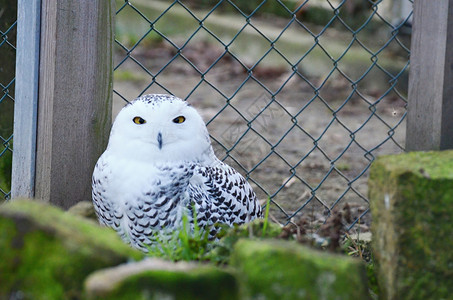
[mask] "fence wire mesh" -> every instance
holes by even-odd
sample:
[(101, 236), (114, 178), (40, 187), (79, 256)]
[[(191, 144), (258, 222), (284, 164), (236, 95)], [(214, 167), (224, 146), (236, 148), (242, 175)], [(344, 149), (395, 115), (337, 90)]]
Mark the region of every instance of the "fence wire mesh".
[(15, 62), (16, 42), (16, 2), (13, 1), (4, 7), (0, 7), (0, 91), (0, 140), (1, 144), (0, 149), (0, 200), (9, 199), (11, 186), (11, 177), (13, 129), (14, 101)]
[(217, 156), (245, 175), (252, 184), (260, 199), (271, 198), (271, 217), (284, 224), (291, 222), (306, 222), (315, 230), (325, 223), (335, 210), (343, 211), (343, 224), (346, 230), (355, 229), (367, 230), (370, 220), (367, 193), (368, 170), (376, 155), (402, 151), (405, 137), (404, 121), (406, 114), (407, 77), (409, 62), (409, 43), (412, 0), (362, 1), (307, 0), (303, 1), (153, 1), (137, 0), (133, 1), (117, 1), (114, 83), (114, 112), (118, 111), (124, 102), (146, 93), (170, 93), (190, 101), (205, 118)]

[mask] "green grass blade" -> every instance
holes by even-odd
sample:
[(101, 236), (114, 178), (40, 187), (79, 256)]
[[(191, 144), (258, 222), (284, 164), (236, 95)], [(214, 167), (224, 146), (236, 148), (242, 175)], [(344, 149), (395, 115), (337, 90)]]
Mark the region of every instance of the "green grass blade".
[(270, 207), (270, 200), (271, 200), (270, 196), (268, 196), (268, 200), (267, 198), (265, 213), (263, 227), (262, 235), (264, 238), (266, 231), (266, 230), (268, 226), (269, 211)]

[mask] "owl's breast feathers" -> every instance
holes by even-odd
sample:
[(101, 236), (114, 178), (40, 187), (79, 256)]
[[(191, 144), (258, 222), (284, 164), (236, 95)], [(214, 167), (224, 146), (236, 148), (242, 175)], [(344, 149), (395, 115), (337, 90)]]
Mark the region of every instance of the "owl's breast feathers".
[[(246, 180), (232, 168), (218, 160), (213, 166), (203, 166), (194, 162), (168, 163), (150, 166), (139, 165), (135, 166), (127, 165), (122, 166), (116, 161), (117, 170), (113, 170), (107, 160), (101, 156), (93, 172), (92, 193), (94, 206), (100, 222), (115, 229), (125, 241), (140, 249), (147, 251), (144, 245), (152, 243), (154, 234), (169, 234), (175, 229), (181, 226), (183, 213), (187, 215), (189, 220), (193, 223), (193, 209), (195, 207), (198, 225), (203, 228), (210, 227), (210, 238), (215, 238), (217, 231), (211, 224), (220, 223), (229, 225), (245, 223), (262, 216), (261, 208), (252, 189)], [(135, 172), (126, 172), (120, 168), (135, 168)]]

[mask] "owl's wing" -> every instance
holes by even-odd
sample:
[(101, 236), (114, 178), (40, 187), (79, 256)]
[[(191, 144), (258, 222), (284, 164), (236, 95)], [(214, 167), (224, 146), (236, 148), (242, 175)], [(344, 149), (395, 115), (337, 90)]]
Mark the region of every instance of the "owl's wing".
[(229, 225), (246, 223), (258, 217), (262, 217), (262, 211), (255, 194), (249, 184), (242, 175), (229, 166), (219, 161), (215, 166), (197, 166), (194, 170), (194, 174), (190, 182), (189, 191), (191, 198), (194, 201), (197, 212), (197, 219), (200, 225), (212, 225), (216, 223), (221, 223)]
[(92, 199), (95, 211), (96, 214), (100, 223), (107, 226), (114, 227), (114, 222), (119, 217), (115, 215), (114, 211), (110, 202), (105, 200), (106, 189), (108, 185), (108, 178), (104, 175), (110, 173), (111, 169), (109, 165), (105, 159), (105, 155), (102, 155), (97, 162), (92, 177)]

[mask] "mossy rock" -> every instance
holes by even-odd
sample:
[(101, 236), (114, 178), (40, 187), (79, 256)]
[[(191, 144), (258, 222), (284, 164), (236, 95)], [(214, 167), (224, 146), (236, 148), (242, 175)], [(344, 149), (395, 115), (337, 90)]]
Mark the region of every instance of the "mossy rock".
[(219, 235), (220, 239), (216, 244), (215, 247), (208, 256), (211, 261), (219, 263), (228, 263), (232, 251), (236, 242), (242, 238), (258, 239), (269, 238), (277, 238), (282, 232), (282, 227), (278, 224), (260, 219), (256, 219), (251, 222), (240, 225), (236, 225), (232, 227), (225, 225), (219, 225), (223, 227)]
[(143, 299), (154, 300), (167, 299), (202, 300), (221, 299), (230, 300), (238, 299), (238, 285), (234, 276), (229, 272), (217, 267), (210, 265), (202, 265), (198, 263), (180, 262), (175, 263), (154, 258), (135, 263), (127, 264), (95, 272), (87, 280), (85, 286), (85, 294), (88, 299)]
[(453, 293), (453, 241), (452, 237), (453, 227), (451, 220), (453, 213), (453, 151), (444, 151), (440, 152), (416, 152), (380, 157), (372, 164), (369, 182), (369, 194), (372, 217), (373, 249), (381, 295), (383, 299), (449, 299)]
[(97, 223), (98, 221), (92, 201), (80, 201), (68, 209), (68, 212), (72, 214), (96, 221)]
[(339, 299), (369, 299), (365, 266), (360, 260), (345, 256), (322, 252), (305, 247), (292, 241), (272, 240), (256, 241), (243, 239), (236, 243), (230, 263), (237, 268), (241, 285), (241, 295), (243, 299)]
[(100, 226), (93, 222), (65, 212), (58, 208), (37, 201), (25, 200), (13, 200), (0, 206), (0, 248), (2, 252), (0, 263), (0, 299), (8, 299), (14, 295), (20, 295), (25, 299), (77, 299), (81, 297), (84, 279), (92, 272), (99, 269), (120, 264), (132, 259), (141, 259), (142, 254), (123, 243), (113, 230)]

